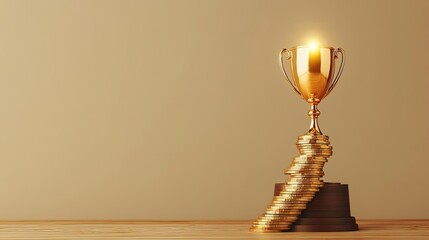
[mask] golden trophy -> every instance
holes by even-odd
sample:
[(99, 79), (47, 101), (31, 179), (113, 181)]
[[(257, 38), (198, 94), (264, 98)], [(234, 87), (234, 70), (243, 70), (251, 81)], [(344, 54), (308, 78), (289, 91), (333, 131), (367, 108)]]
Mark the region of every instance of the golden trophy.
[[(321, 100), (329, 95), (337, 83), (343, 70), (345, 58), (345, 53), (342, 48), (322, 47), (313, 44), (309, 46), (294, 47), (289, 50), (285, 48), (280, 52), (280, 64), (285, 77), (292, 87), (294, 91), (310, 104), (310, 110), (308, 114), (311, 120), (309, 129), (307, 133), (298, 137), (297, 144), (300, 156), (294, 158), (292, 164), (284, 171), (288, 178), (285, 183), (276, 184), (274, 197), (264, 213), (255, 220), (250, 229), (253, 232), (311, 231), (348, 231), (359, 230), (354, 218), (350, 214), (348, 187), (346, 184), (334, 183), (325, 183), (322, 179), (324, 174), (323, 167), (332, 153), (328, 135), (323, 135), (319, 127), (318, 120), (320, 113), (317, 107)], [(292, 82), (285, 71), (283, 58), (286, 53), (286, 59), (291, 61)], [(341, 54), (341, 61), (336, 75), (335, 73), (335, 61)]]

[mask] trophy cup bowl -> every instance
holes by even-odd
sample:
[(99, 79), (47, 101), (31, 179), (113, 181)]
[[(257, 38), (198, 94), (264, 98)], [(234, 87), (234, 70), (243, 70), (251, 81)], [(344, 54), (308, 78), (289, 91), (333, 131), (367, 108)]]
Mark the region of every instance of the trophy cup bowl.
[[(284, 48), (280, 53), (280, 62), (283, 73), (286, 79), (290, 84), (295, 92), (298, 94), (312, 106), (308, 116), (312, 119), (309, 132), (317, 132), (321, 133), (320, 129), (318, 125), (317, 118), (320, 113), (317, 109), (317, 105), (321, 100), (329, 95), (337, 83), (342, 73), (344, 67), (345, 51), (341, 48), (335, 49), (331, 47), (305, 46), (298, 46), (290, 49)], [(285, 52), (287, 54), (286, 59), (290, 60), (290, 67), (292, 74), (292, 82), (285, 70), (283, 58)], [(339, 52), (341, 55), (341, 62), (337, 74), (335, 76), (335, 61), (338, 57)]]
[[(280, 61), (283, 72), (286, 78), (296, 92), (304, 98), (307, 102), (311, 103), (313, 99), (319, 102), (331, 92), (335, 86), (343, 70), (345, 54), (342, 48), (335, 49), (332, 47), (312, 47), (301, 46), (297, 47), (294, 47), (289, 50), (285, 48), (280, 52)], [(286, 73), (283, 62), (283, 56), (285, 52), (288, 54), (286, 59), (291, 60), (291, 69), (293, 82), (291, 81)], [(338, 53), (342, 54), (342, 60), (337, 74), (334, 78), (335, 68), (335, 61), (338, 57)]]
[[(318, 124), (318, 118), (320, 114), (317, 107), (321, 100), (328, 96), (335, 86), (343, 70), (345, 57), (344, 49), (339, 48), (310, 46), (302, 47), (294, 47), (289, 50), (285, 48), (280, 52), (280, 62), (283, 73), (295, 92), (310, 104), (311, 108), (308, 114), (311, 120), (310, 129), (306, 134), (298, 137), (297, 147), (301, 155), (294, 158), (290, 166), (285, 170), (285, 174), (289, 176), (285, 182), (276, 184), (273, 200), (264, 213), (258, 217), (252, 225), (249, 231), (256, 232), (306, 231), (351, 231), (359, 230), (354, 218), (350, 214), (348, 184), (332, 183), (326, 183), (321, 179), (324, 175), (323, 168), (328, 159), (332, 154), (332, 149), (328, 136), (322, 134)], [(285, 52), (287, 60), (291, 60), (290, 67), (292, 74), (292, 82), (286, 72), (283, 60)], [(341, 63), (335, 75), (335, 61), (338, 57), (341, 53)]]

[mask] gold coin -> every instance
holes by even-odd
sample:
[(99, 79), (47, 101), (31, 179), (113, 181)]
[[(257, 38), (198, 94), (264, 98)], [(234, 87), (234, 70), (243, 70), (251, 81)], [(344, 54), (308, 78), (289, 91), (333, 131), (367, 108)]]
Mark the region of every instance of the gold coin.
[(276, 203), (275, 205), (271, 205), (267, 207), (265, 214), (265, 215), (268, 214), (300, 214), (301, 210), (306, 209), (307, 206), (306, 205), (302, 206), (300, 205), (296, 206), (296, 204), (286, 204)]
[(328, 157), (320, 156), (313, 156), (301, 155), (297, 157), (296, 157), (293, 159), (295, 162), (306, 163), (326, 162)]
[(316, 192), (314, 191), (290, 191), (282, 190), (279, 195), (274, 197), (277, 199), (296, 199), (301, 198), (312, 197), (314, 196)]
[(278, 215), (280, 216), (273, 216), (268, 219), (261, 219), (259, 220), (255, 223), (252, 225), (269, 225), (275, 223), (279, 224), (280, 223), (286, 224), (291, 223), (292, 223), (298, 219), (298, 217), (286, 216), (282, 216)]
[(331, 147), (322, 147), (311, 145), (307, 146), (298, 146), (297, 148), (300, 152), (304, 150), (320, 150), (331, 151), (334, 149)]
[(284, 171), (291, 171), (295, 170), (299, 171), (300, 170), (317, 171), (322, 171), (323, 167), (324, 166), (317, 166), (310, 164), (293, 164)]
[(318, 144), (330, 146), (330, 142), (328, 141), (312, 140), (308, 140), (302, 141), (304, 140), (300, 140), (298, 141), (297, 141), (295, 145), (297, 146), (306, 145)]
[(332, 156), (332, 153), (315, 152), (307, 152), (304, 154), (311, 156), (319, 155), (328, 156), (326, 157)]
[(312, 168), (319, 169), (323, 168), (324, 164), (324, 162), (307, 162), (303, 163), (299, 162), (292, 162), (290, 165), (290, 167), (301, 168)]
[[(264, 224), (258, 225), (255, 226), (259, 226), (275, 227), (277, 228), (282, 227), (287, 227), (291, 225), (291, 222), (278, 222), (280, 223), (275, 222), (274, 223), (268, 224), (262, 225)], [(254, 226), (256, 225), (252, 225)]]
[(262, 225), (252, 225), (253, 228), (266, 229), (288, 229), (291, 225), (293, 223), (288, 223), (286, 224), (278, 224)]
[(280, 202), (274, 202), (267, 206), (266, 210), (272, 210), (272, 211), (284, 209), (295, 210), (301, 210), (307, 208), (307, 203), (310, 201), (304, 202), (284, 202), (278, 201)]
[(287, 189), (290, 188), (290, 185), (295, 184), (301, 185), (310, 184), (322, 184), (322, 183), (319, 176), (313, 176), (315, 177), (314, 179), (304, 178), (299, 178), (298, 179), (299, 175), (297, 175), (287, 180), (287, 181), (283, 189)]
[[(289, 194), (299, 196), (308, 196), (314, 194), (319, 191), (319, 187), (310, 187), (299, 186), (292, 188), (293, 187), (283, 190), (281, 194), (284, 195)], [(291, 186), (290, 184), (289, 186)]]
[(287, 183), (289, 187), (288, 189), (285, 189), (285, 192), (292, 192), (287, 190), (289, 189), (298, 190), (311, 190), (313, 193), (316, 189), (317, 191), (324, 185), (316, 182), (314, 183), (304, 182), (306, 183), (294, 182), (289, 182)]
[(275, 198), (274, 199), (273, 197), (272, 202), (277, 202), (294, 203), (307, 203), (308, 201), (308, 199), (304, 198), (288, 198), (284, 199), (286, 198), (279, 196), (281, 197)]
[(298, 186), (294, 188), (285, 189), (287, 190), (282, 191), (281, 195), (285, 195), (304, 196), (313, 196), (319, 191), (319, 187), (310, 187)]
[[(290, 167), (284, 171), (287, 172), (297, 172), (295, 173), (304, 172), (310, 172), (308, 173), (315, 172), (319, 172), (323, 173), (322, 167), (318, 168), (302, 166), (298, 166), (294, 165), (295, 166)], [(303, 173), (302, 175), (304, 175)]]
[(277, 225), (285, 225), (289, 224), (295, 220), (296, 219), (281, 220), (283, 219), (271, 219), (264, 222), (265, 221), (259, 221), (255, 223), (251, 224), (254, 226), (264, 226), (276, 224)]
[(331, 151), (334, 149), (330, 146), (319, 146), (311, 145), (305, 146), (306, 145), (302, 146), (298, 146), (298, 150), (320, 150)]
[(319, 185), (313, 185), (305, 184), (307, 185), (301, 184), (295, 184), (297, 185), (288, 184), (289, 188), (286, 189), (282, 191), (281, 192), (282, 195), (288, 195), (292, 194), (296, 196), (308, 196), (313, 195), (317, 192), (319, 191), (320, 187)]
[(308, 195), (310, 196), (301, 196), (299, 197), (295, 196), (291, 197), (287, 196), (283, 196), (276, 201), (280, 201), (297, 202), (308, 202), (310, 201), (315, 197), (311, 195), (312, 196)]
[(318, 171), (322, 171), (323, 167), (323, 165), (309, 164), (298, 164), (294, 163), (285, 170), (307, 170)]
[(321, 160), (315, 160), (299, 159), (294, 159), (291, 163), (290, 165), (299, 164), (311, 165), (320, 166), (323, 168), (323, 167), (327, 161), (326, 157), (325, 159)]
[(303, 175), (318, 177), (323, 177), (325, 175), (323, 171), (318, 171), (312, 170), (314, 171), (308, 170), (289, 170), (284, 172), (285, 175), (289, 175), (293, 177)]
[(328, 153), (332, 153), (334, 152), (330, 149), (321, 149), (307, 148), (309, 149), (300, 148), (299, 150), (300, 154), (303, 154), (308, 156), (308, 153), (321, 153), (323, 154)]
[[(291, 177), (286, 181), (286, 183), (290, 182), (301, 183), (323, 183), (323, 182), (320, 178), (320, 176), (304, 175), (295, 175)], [(287, 186), (286, 184), (284, 188), (288, 187)]]
[(309, 148), (300, 148), (299, 151), (301, 153), (317, 152), (324, 153), (331, 153), (334, 152), (330, 149), (325, 149)]
[[(295, 178), (296, 176), (300, 176), (298, 175), (293, 175), (294, 179), (291, 179), (287, 180), (284, 190), (285, 189), (289, 188), (289, 185), (293, 186), (294, 185), (314, 185), (323, 186), (323, 183), (318, 179), (305, 179)], [(322, 176), (317, 174), (313, 176), (319, 178)], [(311, 175), (309, 174), (308, 174), (309, 176)]]
[(318, 171), (312, 170), (314, 171), (308, 170), (288, 170), (284, 172), (285, 175), (289, 175), (293, 177), (305, 174), (305, 175), (317, 177), (323, 177), (325, 175), (323, 171)]
[(298, 138), (296, 141), (297, 146), (299, 144), (318, 143), (323, 144), (328, 144), (329, 140), (330, 139), (316, 138)]
[(306, 203), (302, 203), (296, 202), (297, 203), (285, 202), (280, 201), (276, 202), (272, 202), (267, 208), (268, 209), (274, 210), (283, 209), (304, 209), (308, 206), (307, 205)]
[(300, 175), (292, 178), (296, 179), (318, 179), (318, 178), (313, 176)]
[(296, 188), (303, 187), (316, 187), (318, 188), (324, 185), (320, 181), (314, 180), (315, 181), (307, 180), (291, 179), (286, 182), (285, 188), (282, 189), (282, 191), (287, 191), (292, 189), (296, 190)]
[(276, 196), (277, 199), (290, 199), (305, 198), (314, 197), (314, 196), (317, 191), (282, 191), (279, 196)]
[[(306, 150), (300, 149), (300, 154), (304, 154), (308, 156), (316, 156), (314, 155), (329, 157), (333, 154), (333, 151), (329, 150), (320, 150), (310, 149)], [(311, 163), (306, 163), (309, 164)]]
[(301, 185), (303, 186), (307, 184), (314, 185), (323, 185), (323, 181), (322, 183), (317, 175), (317, 179), (311, 179), (299, 178), (295, 178), (295, 175), (294, 178), (287, 180), (285, 187), (282, 189), (287, 189), (291, 187), (294, 187), (294, 185)]
[(271, 226), (275, 224), (276, 225), (288, 225), (292, 223), (297, 220), (284, 221), (278, 220), (270, 220), (272, 221), (264, 222), (259, 222), (252, 224), (252, 226), (256, 226), (267, 227)]
[(290, 214), (297, 215), (301, 214), (302, 211), (292, 210), (267, 210), (266, 213), (269, 214), (286, 214), (284, 213)]
[(301, 211), (306, 209), (307, 208), (306, 206), (302, 206), (286, 205), (282, 205), (278, 204), (280, 205), (270, 205), (266, 211), (266, 214), (279, 214), (275, 211), (282, 210), (284, 210), (283, 214), (284, 213), (286, 213), (286, 210), (295, 211)]
[[(298, 218), (286, 217), (277, 216), (273, 216), (273, 217), (269, 219), (271, 220), (261, 221), (257, 224), (255, 225), (262, 225), (279, 224), (290, 224), (296, 222)], [(296, 214), (297, 216), (300, 214)]]
[(286, 171), (323, 171), (322, 168), (322, 167), (306, 166), (298, 165), (294, 165), (285, 170)]
[(269, 228), (261, 228), (257, 227), (259, 228), (250, 228), (249, 231), (252, 232), (267, 233), (282, 232), (283, 229)]
[(296, 144), (298, 148), (301, 147), (312, 147), (319, 148), (317, 147), (326, 148), (332, 148), (332, 146), (323, 142), (301, 142)]
[(307, 182), (303, 183), (299, 183), (295, 182), (296, 183), (290, 182), (292, 183), (286, 183), (288, 184), (288, 188), (283, 190), (282, 192), (286, 193), (290, 193), (300, 190), (298, 191), (303, 192), (308, 191), (309, 194), (313, 194), (315, 192), (319, 191), (319, 190), (323, 185), (324, 184), (315, 183), (311, 183)]

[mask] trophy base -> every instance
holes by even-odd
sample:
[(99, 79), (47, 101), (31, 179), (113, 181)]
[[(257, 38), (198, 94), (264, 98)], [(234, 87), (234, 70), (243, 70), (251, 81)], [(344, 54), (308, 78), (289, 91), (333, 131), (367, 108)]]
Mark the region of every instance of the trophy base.
[[(307, 208), (300, 214), (298, 219), (291, 227), (288, 231), (295, 232), (328, 232), (351, 231), (355, 231), (359, 229), (354, 217), (351, 216), (350, 210), (348, 186), (347, 184), (333, 183), (325, 183), (316, 194), (312, 201), (308, 203)], [(277, 183), (275, 186), (274, 196), (278, 196), (283, 187), (284, 183)]]

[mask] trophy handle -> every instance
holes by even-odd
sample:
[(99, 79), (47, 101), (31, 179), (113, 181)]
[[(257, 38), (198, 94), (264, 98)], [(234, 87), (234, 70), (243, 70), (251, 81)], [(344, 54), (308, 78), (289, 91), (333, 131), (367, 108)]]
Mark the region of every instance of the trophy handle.
[(337, 83), (343, 71), (345, 60), (345, 53), (344, 49), (340, 48), (339, 48), (334, 51), (334, 58), (337, 59), (338, 57), (338, 53), (341, 53), (341, 61), (339, 69), (337, 73), (337, 74), (334, 79), (331, 83), (329, 87), (325, 96), (325, 97), (329, 95), (329, 94), (333, 89)]
[(291, 53), (287, 48), (283, 48), (280, 53), (279, 56), (279, 60), (282, 71), (284, 75), (284, 76), (291, 86), (295, 92), (301, 96), (302, 96), (300, 92), (294, 82), (290, 80), (290, 78), (288, 76), (284, 67), (283, 54), (285, 51), (287, 54), (286, 58), (288, 61), (291, 57)]

